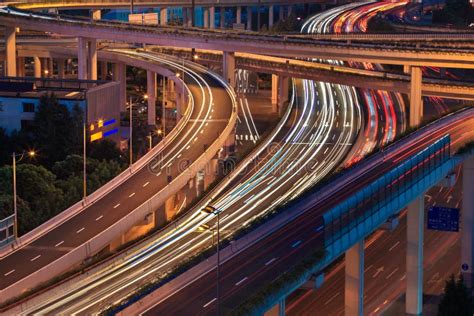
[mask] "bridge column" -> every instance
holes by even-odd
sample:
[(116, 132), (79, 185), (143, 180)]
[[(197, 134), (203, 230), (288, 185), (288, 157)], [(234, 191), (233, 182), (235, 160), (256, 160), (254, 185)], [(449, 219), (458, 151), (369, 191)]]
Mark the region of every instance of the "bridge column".
[(409, 119), (410, 127), (415, 127), (420, 125), (423, 114), (423, 106), (421, 90), (422, 82), (422, 78), (421, 67), (411, 67), (411, 73), (410, 96), (410, 112), (409, 110), (410, 115)]
[(285, 103), (288, 102), (289, 92), (289, 78), (285, 76), (278, 76), (278, 109), (279, 115), (282, 115), (284, 108)]
[(225, 28), (225, 7), (221, 7), (220, 10), (220, 27), (221, 29)]
[(269, 7), (269, 18), (268, 29), (269, 29), (273, 26), (274, 20), (274, 7), (275, 6), (271, 5)]
[(156, 105), (157, 77), (156, 73), (155, 73), (151, 71), (147, 71), (147, 92), (148, 100), (147, 98), (148, 109), (147, 114), (148, 112), (148, 125), (151, 126), (155, 126), (156, 124)]
[(116, 63), (113, 67), (113, 79), (114, 81), (118, 81), (120, 83), (119, 88), (120, 93), (119, 98), (120, 107), (121, 111), (125, 110), (126, 100), (126, 66), (125, 64)]
[(472, 290), (474, 287), (474, 275), (473, 271), (474, 257), (474, 233), (472, 228), (474, 225), (474, 156), (471, 156), (465, 160), (463, 164), (463, 187), (462, 214), (461, 218), (462, 222), (461, 229), (461, 272), (463, 275), (466, 286)]
[(101, 66), (101, 80), (107, 80), (108, 70), (108, 63), (106, 61), (102, 61), (100, 64)]
[(271, 309), (266, 312), (265, 312), (264, 316), (285, 316), (285, 299), (281, 299), (278, 303), (274, 305)]
[(241, 6), (237, 6), (236, 9), (236, 22), (237, 24), (241, 24), (242, 22), (241, 17), (242, 19), (242, 8)]
[(188, 8), (184, 7), (182, 7), (183, 24), (183, 26), (188, 26), (189, 17), (188, 14)]
[(279, 21), (283, 21), (284, 19), (284, 7), (285, 6), (281, 5), (279, 7)]
[(37, 56), (35, 56), (33, 57), (34, 61), (34, 77), (36, 78), (40, 78), (41, 76), (41, 61), (39, 57)]
[(276, 75), (272, 74), (271, 91), (271, 96), (272, 112), (276, 113), (278, 110), (278, 75)]
[(288, 17), (292, 15), (293, 6), (291, 4), (289, 5), (288, 6), (287, 11), (287, 15)]
[(213, 6), (209, 8), (209, 25), (210, 29), (215, 29), (215, 20), (216, 16), (215, 11), (215, 7)]
[(417, 199), (408, 205), (407, 216), (407, 237), (406, 278), (407, 285), (406, 294), (406, 315), (421, 315), (422, 311), (423, 283), (423, 243), (424, 221), (424, 194), (421, 194)]
[(17, 68), (17, 74), (15, 74), (19, 77), (25, 77), (25, 58), (23, 57), (18, 57), (17, 60), (16, 64)]
[(95, 10), (92, 10), (91, 15), (93, 20), (101, 20), (101, 10), (99, 9)]
[(87, 79), (87, 41), (84, 37), (79, 37), (78, 40), (78, 78), (79, 80), (83, 80)]
[(162, 7), (164, 8), (160, 8), (160, 25), (167, 25), (168, 23), (168, 12), (167, 7)]
[(15, 77), (16, 75), (16, 28), (8, 25), (5, 29), (5, 54), (6, 66), (5, 75)]
[(246, 11), (247, 9), (247, 25), (246, 29), (248, 30), (252, 30), (252, 8), (251, 6), (247, 6)]
[(203, 11), (203, 27), (205, 28), (209, 28), (209, 8), (204, 8)]
[(93, 80), (97, 80), (97, 40), (95, 39), (89, 39), (88, 43), (89, 61), (89, 72), (88, 79)]
[(364, 240), (361, 240), (345, 252), (345, 315), (350, 316), (363, 315), (364, 285)]
[(223, 55), (223, 75), (225, 80), (234, 88), (235, 86), (235, 56), (234, 52), (224, 52)]
[(58, 76), (60, 79), (64, 79), (65, 77), (65, 59), (60, 58), (60, 59), (57, 60), (58, 70)]

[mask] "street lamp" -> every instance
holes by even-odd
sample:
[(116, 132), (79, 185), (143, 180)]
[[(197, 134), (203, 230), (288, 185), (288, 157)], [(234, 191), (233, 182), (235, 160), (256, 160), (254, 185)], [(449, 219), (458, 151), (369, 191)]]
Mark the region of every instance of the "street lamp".
[(212, 214), (216, 216), (217, 216), (217, 247), (216, 245), (217, 251), (217, 268), (216, 266), (217, 274), (217, 280), (216, 289), (217, 293), (216, 297), (217, 305), (217, 315), (219, 316), (220, 314), (220, 289), (219, 285), (220, 279), (220, 244), (220, 215), (221, 211), (210, 205), (209, 205), (203, 209), (202, 212), (208, 214)]
[[(18, 163), (19, 162), (23, 159), (26, 153), (24, 150), (24, 152), (20, 154), (16, 154), (15, 152), (12, 153), (12, 157), (13, 179), (13, 196), (14, 218), (14, 236), (16, 240), (18, 237), (18, 217), (17, 202), (17, 198), (16, 177), (16, 164), (17, 162), (16, 157), (20, 157), (20, 159), (18, 159)], [(30, 158), (32, 158), (36, 155), (35, 151), (32, 150), (27, 153)]]

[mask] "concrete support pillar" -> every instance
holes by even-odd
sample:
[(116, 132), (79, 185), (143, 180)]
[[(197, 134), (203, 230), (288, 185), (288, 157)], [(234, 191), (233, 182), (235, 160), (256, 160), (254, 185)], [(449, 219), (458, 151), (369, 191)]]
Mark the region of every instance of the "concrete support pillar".
[(285, 299), (282, 299), (269, 310), (266, 312), (265, 312), (264, 316), (284, 316), (285, 314)]
[(221, 7), (220, 10), (220, 27), (221, 29), (225, 28), (225, 7)]
[(16, 62), (16, 28), (13, 26), (5, 26), (5, 55), (6, 65), (5, 76), (11, 76), (15, 78), (17, 69)]
[(251, 6), (247, 6), (247, 25), (246, 29), (248, 30), (252, 30), (252, 8)]
[(41, 61), (39, 57), (35, 56), (33, 57), (34, 61), (34, 77), (36, 78), (40, 78), (41, 76)]
[(202, 171), (198, 171), (195, 177), (195, 181), (194, 185), (196, 190), (196, 196), (198, 197), (202, 195), (205, 189), (204, 186), (204, 178), (205, 174), (204, 170), (200, 170)]
[(272, 91), (271, 92), (271, 96), (272, 112), (276, 113), (278, 110), (278, 106), (277, 108), (278, 102), (278, 75), (276, 75), (272, 74), (272, 82), (271, 87)]
[(17, 70), (17, 74), (15, 74), (19, 77), (25, 77), (25, 58), (23, 57), (18, 57), (17, 60), (17, 65), (16, 63)]
[(411, 72), (410, 68), (412, 68), (408, 65), (403, 65), (403, 72), (406, 74), (410, 74)]
[(209, 8), (204, 8), (203, 13), (203, 27), (205, 28), (209, 28)]
[(91, 15), (93, 20), (101, 20), (101, 10), (99, 9), (95, 10), (92, 10)]
[(187, 25), (188, 27), (192, 27), (193, 21), (193, 17), (195, 13), (194, 12), (192, 8), (188, 8), (185, 10), (189, 13), (187, 13), (188, 18)]
[(223, 75), (225, 80), (233, 87), (235, 87), (235, 56), (234, 52), (224, 52), (223, 57)]
[(88, 45), (89, 59), (88, 57), (90, 70), (89, 72), (88, 79), (93, 80), (97, 80), (97, 40), (95, 39), (91, 39), (88, 41)]
[(288, 6), (287, 10), (288, 8), (287, 15), (288, 16), (290, 16), (292, 14), (293, 6), (292, 5), (288, 5)]
[(474, 227), (474, 156), (471, 156), (465, 160), (463, 164), (463, 191), (462, 210), (461, 221), (462, 219), (461, 232), (461, 272), (463, 275), (466, 286), (472, 290), (474, 287), (474, 276), (473, 272), (474, 256), (474, 233), (472, 227)]
[(65, 77), (65, 59), (61, 59), (61, 58), (57, 60), (58, 70), (58, 76), (60, 79), (64, 79)]
[(269, 7), (269, 18), (268, 29), (269, 29), (273, 26), (274, 20), (274, 7), (275, 6), (271, 5)]
[(345, 258), (345, 316), (363, 316), (364, 284), (364, 241), (362, 240), (346, 251)]
[(215, 29), (215, 7), (213, 6), (211, 7), (210, 7), (208, 12), (209, 16), (209, 28), (211, 29)]
[(48, 73), (50, 77), (53, 77), (53, 58), (48, 58), (48, 62), (47, 66), (48, 64), (47, 70), (48, 68)]
[(242, 22), (242, 8), (241, 6), (237, 6), (236, 11), (236, 22), (237, 24), (241, 24)]
[(423, 283), (423, 243), (424, 221), (424, 193), (408, 206), (407, 217), (407, 237), (406, 278), (407, 285), (406, 294), (406, 314), (411, 315), (421, 315), (422, 311)]
[(115, 82), (116, 81), (120, 82), (119, 91), (120, 89), (120, 94), (119, 99), (121, 112), (125, 110), (126, 100), (126, 65), (124, 64), (114, 64), (113, 74), (113, 78)]
[(84, 37), (79, 37), (78, 40), (78, 78), (79, 80), (83, 80), (87, 79), (87, 41)]
[(281, 5), (279, 7), (279, 19), (280, 21), (284, 20), (284, 7), (285, 6)]
[(188, 8), (184, 7), (182, 9), (183, 22), (183, 26), (187, 26), (188, 24), (189, 19), (188, 14)]
[(157, 79), (157, 74), (151, 71), (147, 71), (147, 89), (148, 101), (147, 99), (148, 105), (148, 125), (155, 126), (156, 122), (156, 111)]
[(422, 76), (421, 67), (411, 67), (411, 73), (410, 96), (410, 100), (409, 123), (410, 127), (415, 127), (420, 125), (423, 115), (422, 90), (421, 92), (422, 82)]
[(160, 8), (160, 25), (167, 25), (168, 23), (168, 11), (166, 7), (162, 7), (164, 8)]
[(289, 93), (289, 78), (287, 77), (279, 76), (278, 79), (278, 111), (280, 116), (281, 114), (282, 116), (285, 105), (288, 101)]
[(102, 61), (101, 64), (101, 80), (107, 80), (108, 70), (108, 63), (106, 61)]

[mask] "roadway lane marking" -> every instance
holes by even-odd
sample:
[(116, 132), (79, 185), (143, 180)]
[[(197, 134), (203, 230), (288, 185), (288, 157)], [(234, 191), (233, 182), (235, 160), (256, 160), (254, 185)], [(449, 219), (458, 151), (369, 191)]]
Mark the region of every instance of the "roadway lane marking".
[(327, 305), (339, 295), (339, 292), (337, 293), (327, 300), (324, 304), (325, 305)]
[(387, 280), (397, 272), (399, 268), (397, 266), (385, 279)]
[(120, 206), (120, 202), (119, 204), (116, 204), (113, 208), (115, 209)]
[(318, 227), (314, 230), (317, 232), (321, 231), (324, 227), (324, 225), (322, 225)]
[(144, 187), (146, 187), (149, 183), (150, 182), (146, 182), (143, 186)]
[(211, 304), (218, 299), (216, 298), (213, 299), (204, 305), (203, 304), (203, 308), (205, 308)]
[(273, 258), (266, 262), (265, 265), (266, 266), (270, 265), (272, 263), (277, 260), (276, 256), (275, 258)]
[(12, 270), (4, 274), (4, 276), (7, 276), (13, 273), (14, 271), (15, 273), (15, 269)]
[(301, 244), (302, 241), (300, 240), (298, 241), (296, 241), (292, 246), (292, 248), (294, 248)]
[(373, 265), (371, 265), (365, 269), (364, 272), (364, 273), (368, 271), (372, 266), (373, 268)]
[(62, 241), (58, 243), (54, 246), (57, 247), (64, 243), (64, 241)]
[(235, 283), (235, 286), (238, 286), (244, 282), (248, 279), (248, 277), (244, 277), (244, 278), (239, 281), (240, 282)]
[(76, 232), (77, 234), (83, 231), (85, 228), (84, 227), (80, 229)]
[(103, 215), (99, 216), (99, 217), (94, 220), (97, 221), (98, 221), (103, 218)]
[(37, 256), (29, 260), (32, 262), (36, 260), (41, 257), (41, 255), (37, 255)]
[(129, 198), (130, 198), (134, 196), (135, 194), (135, 192), (131, 194), (130, 193)]
[(393, 250), (393, 249), (399, 245), (400, 241), (397, 241), (393, 246), (389, 248), (389, 252)]

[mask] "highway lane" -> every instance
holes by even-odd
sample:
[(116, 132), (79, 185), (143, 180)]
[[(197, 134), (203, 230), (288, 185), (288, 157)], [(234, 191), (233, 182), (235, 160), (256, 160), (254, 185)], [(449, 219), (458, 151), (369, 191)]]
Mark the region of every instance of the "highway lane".
[[(355, 105), (344, 102), (343, 92), (338, 90), (338, 97), (319, 95), (313, 82), (298, 80), (295, 84), (295, 92), (293, 100), (294, 108), (287, 112), (286, 123), (281, 130), (248, 170), (232, 184), (226, 192), (215, 197), (211, 203), (222, 211), (221, 227), (223, 238), (253, 218), (266, 212), (276, 204), (297, 194), (307, 186), (323, 177), (342, 161), (350, 148), (350, 144), (357, 135), (360, 124), (355, 114)], [(157, 273), (161, 275), (178, 262), (201, 249), (212, 244), (214, 238), (209, 231), (214, 229), (215, 218), (199, 211), (208, 201), (204, 201), (196, 206), (183, 221), (177, 224), (176, 230), (166, 234), (157, 236), (153, 241), (148, 243), (117, 267), (107, 267), (71, 287), (60, 294), (51, 295), (40, 304), (22, 312), (27, 313), (89, 313), (97, 311), (111, 303), (119, 301)], [(207, 225), (209, 229), (202, 229)]]
[[(393, 302), (393, 297), (397, 297), (405, 291), (406, 249), (406, 211), (403, 211), (400, 217), (400, 224), (393, 232), (385, 231), (378, 231), (367, 240), (365, 255), (365, 279), (364, 283), (365, 289), (365, 313), (377, 313)], [(327, 273), (324, 285), (318, 290), (300, 290), (298, 295), (294, 295), (287, 302), (286, 312), (290, 315), (310, 315), (317, 311), (323, 315), (344, 315), (344, 283), (345, 277), (343, 261)], [(426, 272), (441, 257), (446, 253), (457, 239), (457, 233), (449, 233), (427, 230), (425, 225), (424, 252), (425, 258), (424, 263)], [(425, 200), (425, 210), (434, 205), (453, 207), (458, 206), (461, 198), (460, 189), (461, 182), (459, 180), (454, 190), (436, 187), (428, 191)], [(425, 275), (425, 279), (430, 280), (434, 273), (430, 275)]]
[[(168, 185), (168, 180), (173, 179), (181, 172), (179, 163), (183, 158), (194, 162), (203, 152), (203, 148), (211, 143), (226, 126), (235, 105), (234, 96), (227, 91), (223, 83), (213, 75), (197, 70), (188, 62), (186, 72), (185, 80), (192, 96), (190, 121), (185, 125), (182, 132), (169, 143), (157, 157), (155, 164), (163, 167), (161, 171), (157, 169), (156, 175), (152, 173), (145, 167), (135, 173), (130, 179), (96, 202), (78, 214), (34, 241), (28, 245), (0, 259), (0, 290), (5, 288), (60, 257), (104, 230), (123, 217)], [(153, 61), (164, 64), (175, 72), (180, 66), (161, 57)], [(26, 263), (19, 266), (19, 262)]]
[[(458, 147), (461, 143), (472, 139), (474, 133), (469, 127), (474, 121), (474, 109), (469, 109), (424, 128), (415, 135), (410, 136), (402, 142), (386, 150), (383, 155), (374, 156), (368, 163), (370, 172), (355, 174), (355, 170), (344, 177), (348, 178), (356, 177), (349, 182), (343, 182), (343, 186), (339, 187), (336, 193), (321, 200), (316, 193), (299, 203), (306, 210), (303, 214), (260, 242), (236, 254), (226, 262), (222, 264), (221, 273), (222, 305), (225, 311), (236, 307), (245, 298), (256, 292), (263, 284), (276, 278), (281, 272), (299, 261), (302, 254), (306, 253), (309, 249), (314, 250), (321, 246), (323, 237), (318, 229), (321, 224), (321, 214), (371, 181), (390, 170), (408, 156), (412, 155), (431, 142), (449, 132), (453, 138), (453, 147)], [(195, 314), (203, 314), (210, 315), (216, 313), (216, 288), (211, 285), (216, 283), (215, 269), (208, 273), (196, 276), (195, 280), (179, 290), (147, 311), (149, 315), (164, 314), (187, 315), (191, 310)], [(238, 284), (233, 281), (242, 279), (246, 280)], [(261, 266), (260, 262), (271, 263)]]

